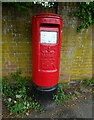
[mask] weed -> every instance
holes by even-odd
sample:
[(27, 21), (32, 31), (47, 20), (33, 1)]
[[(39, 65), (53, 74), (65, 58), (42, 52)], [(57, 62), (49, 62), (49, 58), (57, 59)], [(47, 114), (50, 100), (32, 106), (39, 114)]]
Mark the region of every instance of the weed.
[(61, 83), (59, 83), (58, 86), (57, 94), (54, 95), (53, 98), (54, 99), (56, 103), (61, 103), (67, 100), (71, 99), (71, 95), (69, 94), (65, 94), (63, 89), (64, 85)]
[(84, 86), (93, 86), (94, 84), (94, 80), (93, 76), (90, 80), (86, 79), (88, 80), (83, 80), (82, 83)]
[[(75, 89), (74, 90), (72, 94), (68, 89), (68, 93), (66, 93), (63, 91), (67, 88), (71, 88), (70, 87), (68, 84), (60, 83), (58, 85), (57, 95), (56, 93), (53, 97), (53, 98), (57, 103), (61, 103), (67, 101), (65, 100), (74, 99), (74, 97), (78, 97), (82, 94), (78, 91), (78, 87), (74, 86), (71, 87)], [(93, 78), (89, 80), (82, 80), (80, 88), (81, 87), (84, 85), (85, 87), (89, 86), (93, 86), (94, 84), (94, 78)], [(78, 86), (78, 85), (77, 84), (77, 86)]]
[[(31, 109), (38, 110), (36, 111), (42, 112), (43, 110), (43, 109), (39, 103), (38, 102), (27, 95), (26, 84), (27, 79), (26, 78), (21, 76), (21, 72), (19, 71), (15, 72), (17, 73), (11, 73), (9, 76), (9, 77), (4, 76), (2, 79), (2, 88), (3, 98), (7, 106), (7, 107), (10, 112), (10, 113), (19, 114), (24, 113)], [(9, 82), (9, 80), (11, 80), (15, 81), (15, 84), (11, 85)]]

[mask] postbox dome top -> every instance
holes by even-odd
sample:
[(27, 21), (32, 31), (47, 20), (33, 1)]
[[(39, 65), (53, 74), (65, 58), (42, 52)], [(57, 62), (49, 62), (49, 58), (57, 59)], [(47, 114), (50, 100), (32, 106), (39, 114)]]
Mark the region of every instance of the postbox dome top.
[(50, 18), (48, 17), (52, 18), (56, 18), (61, 19), (63, 18), (59, 15), (54, 13), (41, 13), (34, 16), (35, 17), (45, 17)]

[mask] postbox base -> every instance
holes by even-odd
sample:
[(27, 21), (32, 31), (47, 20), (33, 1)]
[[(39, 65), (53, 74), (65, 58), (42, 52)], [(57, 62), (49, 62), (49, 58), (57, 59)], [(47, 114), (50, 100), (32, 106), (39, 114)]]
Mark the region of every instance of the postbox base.
[(58, 84), (52, 87), (45, 88), (37, 86), (38, 85), (33, 84), (31, 90), (31, 97), (35, 99), (46, 109), (47, 107), (48, 106), (54, 102), (53, 97), (53, 96), (57, 94), (57, 92)]
[(37, 85), (33, 83), (33, 88), (37, 90), (37, 91), (41, 91), (48, 92), (54, 91), (58, 88), (58, 84), (54, 85), (56, 86), (48, 87), (43, 87), (37, 86)]

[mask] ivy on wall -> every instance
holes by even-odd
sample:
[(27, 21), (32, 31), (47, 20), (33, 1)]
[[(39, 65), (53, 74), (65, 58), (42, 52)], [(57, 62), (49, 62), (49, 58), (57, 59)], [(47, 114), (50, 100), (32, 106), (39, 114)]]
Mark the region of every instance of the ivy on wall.
[(89, 3), (83, 2), (82, 1), (79, 5), (79, 9), (77, 9), (77, 10), (74, 14), (74, 16), (78, 17), (80, 20), (80, 24), (77, 29), (78, 32), (80, 32), (80, 31), (85, 29), (94, 24), (94, 1)]

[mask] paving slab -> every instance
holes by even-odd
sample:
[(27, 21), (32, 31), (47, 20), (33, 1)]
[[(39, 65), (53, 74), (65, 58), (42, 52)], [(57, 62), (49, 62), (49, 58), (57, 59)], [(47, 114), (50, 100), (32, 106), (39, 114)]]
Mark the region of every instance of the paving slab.
[(86, 95), (83, 95), (73, 100), (70, 100), (62, 104), (56, 104), (52, 99), (47, 101), (47, 98), (46, 100), (44, 96), (45, 101), (45, 105), (43, 102), (43, 107), (45, 108), (45, 112), (40, 114), (41, 113), (38, 113), (34, 111), (28, 116), (26, 117), (29, 118), (93, 118), (93, 112), (94, 112), (93, 110), (94, 100), (92, 96), (93, 95), (88, 94), (84, 94)]

